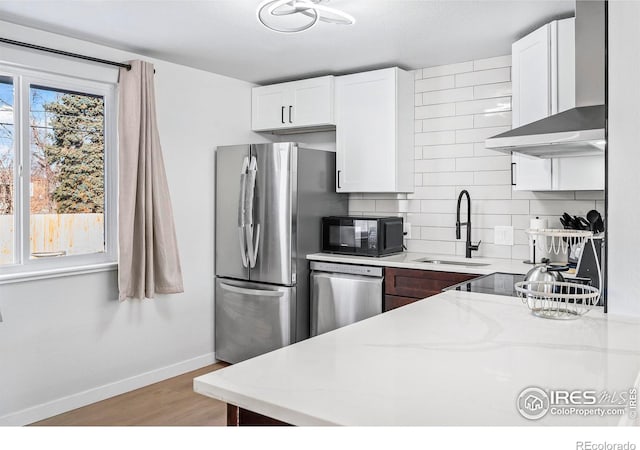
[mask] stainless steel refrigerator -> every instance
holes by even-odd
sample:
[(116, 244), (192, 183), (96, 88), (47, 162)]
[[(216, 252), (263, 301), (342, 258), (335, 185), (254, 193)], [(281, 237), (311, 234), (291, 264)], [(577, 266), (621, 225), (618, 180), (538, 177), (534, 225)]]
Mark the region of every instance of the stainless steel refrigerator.
[(217, 359), (232, 363), (236, 363), (307, 338), (310, 326), (309, 267), (306, 255), (321, 250), (321, 217), (347, 213), (347, 196), (335, 193), (335, 153), (303, 148), (298, 144), (290, 142), (219, 147), (216, 152), (216, 167), (215, 346)]

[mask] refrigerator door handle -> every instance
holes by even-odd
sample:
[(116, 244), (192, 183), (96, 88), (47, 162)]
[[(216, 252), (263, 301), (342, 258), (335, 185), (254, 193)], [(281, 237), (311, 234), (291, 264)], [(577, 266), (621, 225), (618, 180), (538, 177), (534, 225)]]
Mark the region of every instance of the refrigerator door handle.
[(248, 171), (249, 182), (247, 199), (248, 203), (246, 210), (246, 214), (247, 218), (246, 223), (245, 234), (247, 243), (250, 268), (254, 268), (256, 264), (257, 259), (260, 234), (260, 224), (255, 224), (255, 235), (254, 232), (254, 225), (253, 221), (255, 192), (255, 185), (257, 173), (257, 161), (255, 156), (252, 156)]
[(248, 157), (245, 157), (243, 163), (240, 176), (240, 194), (238, 208), (238, 223), (239, 239), (240, 251), (243, 267), (247, 268), (249, 263), (247, 256), (246, 239), (246, 235), (245, 231), (246, 227), (246, 198), (247, 176), (247, 170), (249, 166), (249, 161)]
[(284, 296), (285, 292), (281, 291), (262, 290), (245, 288), (234, 286), (224, 283), (220, 283), (220, 286), (225, 290), (236, 293), (246, 295), (274, 297), (280, 297)]

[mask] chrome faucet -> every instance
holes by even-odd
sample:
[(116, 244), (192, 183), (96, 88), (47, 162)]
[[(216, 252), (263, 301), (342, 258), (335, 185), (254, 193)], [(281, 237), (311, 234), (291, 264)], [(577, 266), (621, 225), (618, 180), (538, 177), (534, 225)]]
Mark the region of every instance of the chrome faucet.
[[(456, 239), (461, 239), (461, 226), (465, 224), (467, 233), (465, 251), (466, 249), (465, 258), (471, 258), (471, 252), (479, 250), (480, 240), (475, 246), (471, 242), (471, 201), (470, 196), (467, 190), (463, 190), (459, 195), (457, 202), (456, 230)], [(467, 222), (463, 223), (460, 222), (460, 212), (461, 200), (465, 194), (467, 198)]]

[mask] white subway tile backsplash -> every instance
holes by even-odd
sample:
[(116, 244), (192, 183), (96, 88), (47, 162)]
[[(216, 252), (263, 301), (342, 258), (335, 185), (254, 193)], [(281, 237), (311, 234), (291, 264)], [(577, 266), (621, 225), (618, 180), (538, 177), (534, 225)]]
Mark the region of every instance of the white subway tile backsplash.
[(481, 85), (474, 86), (474, 99), (480, 99), (511, 96), (512, 92), (512, 86), (511, 82), (504, 82), (502, 83), (497, 83), (493, 84)]
[(422, 150), (422, 159), (447, 158), (454, 158), (469, 157), (474, 155), (474, 149), (473, 144), (455, 144), (451, 145), (424, 146)]
[[(511, 246), (506, 246), (498, 245), (482, 242), (478, 251), (473, 253), (479, 257), (496, 258), (511, 258)], [(456, 242), (456, 255), (462, 256), (465, 255), (465, 242)], [(475, 242), (475, 238), (472, 240)]]
[(472, 185), (458, 184), (459, 189), (467, 189), (471, 196), (472, 200), (492, 199), (505, 200), (511, 200), (511, 185)]
[(511, 258), (526, 261), (524, 260), (529, 260), (529, 249), (528, 245), (514, 245), (511, 249)]
[[(512, 116), (510, 111), (508, 112), (489, 113), (474, 115), (474, 127), (477, 128), (492, 127), (505, 126), (510, 127), (512, 122)], [(460, 116), (463, 117), (468, 117), (466, 116)]]
[(423, 173), (423, 186), (433, 186), (444, 185), (448, 186), (465, 185), (471, 184), (473, 181), (473, 172), (440, 172), (436, 173)]
[(449, 227), (421, 227), (421, 239), (425, 240), (436, 241), (447, 241), (451, 242), (456, 240), (455, 235), (455, 228)]
[(503, 185), (511, 183), (511, 173), (510, 169), (505, 171), (492, 171), (474, 172), (474, 185)]
[(453, 186), (422, 186), (415, 188), (414, 193), (408, 194), (408, 198), (413, 199), (456, 199), (457, 197), (456, 188)]
[(407, 242), (407, 247), (408, 251), (412, 252), (427, 253), (449, 255), (455, 255), (455, 242), (436, 241), (424, 240), (411, 240)]
[(474, 127), (474, 117), (470, 115), (468, 116), (457, 116), (437, 118), (427, 119), (422, 120), (422, 131), (427, 132), (449, 130), (454, 130)]
[(381, 212), (385, 212), (389, 213), (396, 212), (405, 212), (402, 207), (400, 203), (404, 201), (401, 200), (375, 200), (375, 209), (376, 213)]
[(493, 228), (496, 226), (511, 226), (512, 215), (496, 214), (472, 214), (472, 228)]
[(454, 199), (450, 199), (446, 200), (421, 200), (421, 212), (426, 213), (450, 213), (456, 211), (457, 201)]
[(519, 245), (528, 245), (529, 243), (529, 235), (524, 231), (526, 228), (524, 229), (515, 229), (514, 232), (514, 244)]
[(395, 213), (420, 212), (420, 201), (414, 200), (399, 199), (397, 200), (375, 200), (375, 209), (376, 213)]
[(519, 215), (517, 216), (513, 216), (512, 219), (512, 226), (517, 230), (524, 230), (529, 228), (530, 226), (530, 221), (531, 219), (535, 219), (537, 217), (534, 215), (525, 216), (523, 215)]
[(504, 55), (506, 56), (501, 56), (482, 59), (476, 60), (473, 61), (473, 70), (477, 71), (498, 68), (505, 67), (510, 69), (512, 60), (511, 55)]
[(456, 103), (456, 115), (462, 115), (477, 114), (510, 111), (511, 109), (511, 97), (500, 97), (498, 98), (493, 98), (476, 100), (460, 102)]
[(456, 142), (456, 131), (437, 131), (439, 132), (419, 133), (415, 133), (415, 145), (431, 145), (452, 144)]
[(460, 73), (473, 71), (473, 61), (467, 61), (467, 62), (445, 65), (427, 68), (422, 68), (422, 78), (427, 78)]
[(472, 214), (500, 214), (523, 215), (529, 215), (529, 201), (523, 200), (474, 200), (472, 203)]
[(503, 156), (485, 157), (462, 158), (456, 159), (456, 171), (500, 171), (509, 170), (511, 165), (511, 156), (507, 155), (501, 155)]
[(530, 200), (531, 215), (546, 215), (559, 216), (566, 212), (572, 215), (580, 215), (584, 216), (590, 210), (595, 208), (595, 201), (582, 201), (574, 200), (570, 201), (562, 200)]
[(511, 127), (492, 127), (488, 128), (464, 129), (455, 131), (455, 143), (475, 143), (484, 142), (488, 138), (495, 135), (508, 131)]
[(507, 67), (494, 69), (477, 71), (455, 75), (455, 87), (462, 87), (480, 85), (493, 83), (508, 82), (511, 80), (511, 74), (509, 66)]
[(453, 75), (439, 77), (429, 78), (418, 80), (416, 80), (415, 85), (415, 93), (447, 89), (455, 88), (455, 79)]
[(355, 211), (370, 211), (375, 210), (375, 200), (369, 200), (350, 198), (348, 207), (350, 212)]
[[(530, 219), (539, 216), (548, 220), (548, 227), (561, 227), (559, 216), (564, 212), (582, 215), (594, 208), (604, 212), (604, 195), (603, 191), (565, 192), (537, 192), (513, 191), (511, 185), (511, 156), (485, 149), (484, 142), (486, 138), (508, 130), (511, 125), (511, 57), (507, 55), (424, 69), (415, 71), (415, 191), (409, 194), (351, 194), (349, 202), (350, 213), (356, 215), (384, 215), (401, 216), (412, 225), (412, 237), (406, 241), (409, 251), (464, 256), (465, 241), (455, 239), (455, 214), (458, 195), (464, 188), (469, 191), (472, 201), (472, 237), (474, 242), (482, 239), (481, 250), (473, 255), (500, 258), (529, 259), (528, 238), (524, 231), (529, 227)], [(514, 246), (494, 245), (494, 226), (514, 226)], [(461, 213), (466, 216), (466, 203)]]
[(455, 210), (450, 214), (443, 213), (423, 214), (407, 214), (407, 222), (421, 226), (434, 227), (446, 227), (455, 226), (456, 221), (456, 217)]
[(434, 172), (452, 172), (456, 170), (456, 159), (447, 159), (443, 158), (441, 159), (424, 159), (419, 161), (415, 161), (415, 172), (419, 173)]
[[(447, 103), (435, 104), (431, 105), (419, 106), (416, 102), (415, 115), (415, 119), (424, 119), (440, 117), (453, 116), (455, 115), (455, 103)], [(422, 104), (422, 95), (420, 98), (420, 104)]]
[(423, 97), (422, 101), (423, 105), (457, 102), (465, 101), (473, 99), (473, 87), (464, 87), (460, 88), (451, 89), (427, 92), (423, 93)]

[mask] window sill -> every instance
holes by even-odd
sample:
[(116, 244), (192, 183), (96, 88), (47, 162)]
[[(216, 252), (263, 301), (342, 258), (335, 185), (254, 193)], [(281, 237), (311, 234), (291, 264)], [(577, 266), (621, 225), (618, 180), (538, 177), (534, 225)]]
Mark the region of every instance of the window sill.
[(54, 269), (50, 269), (26, 272), (15, 273), (0, 275), (0, 285), (7, 284), (25, 282), (38, 280), (71, 276), (116, 270), (118, 262), (106, 262), (108, 263), (91, 264), (79, 266)]

